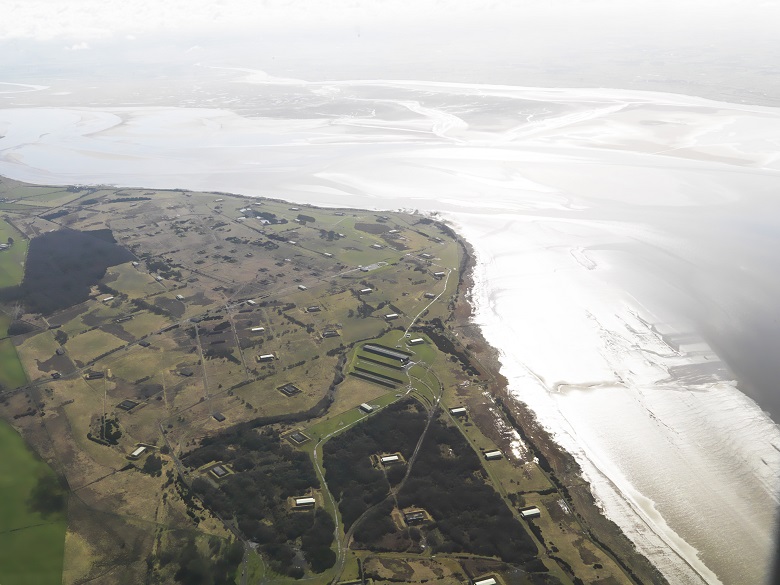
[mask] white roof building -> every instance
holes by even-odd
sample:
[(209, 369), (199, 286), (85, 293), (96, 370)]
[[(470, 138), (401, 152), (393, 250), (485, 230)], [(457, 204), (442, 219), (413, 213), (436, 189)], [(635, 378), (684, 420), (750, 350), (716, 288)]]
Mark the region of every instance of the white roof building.
[(533, 518), (538, 517), (542, 514), (538, 507), (532, 507), (520, 511), (521, 517), (525, 519), (528, 518)]
[(134, 450), (131, 454), (131, 457), (136, 458), (138, 457), (146, 451), (146, 447), (144, 446), (140, 446)]

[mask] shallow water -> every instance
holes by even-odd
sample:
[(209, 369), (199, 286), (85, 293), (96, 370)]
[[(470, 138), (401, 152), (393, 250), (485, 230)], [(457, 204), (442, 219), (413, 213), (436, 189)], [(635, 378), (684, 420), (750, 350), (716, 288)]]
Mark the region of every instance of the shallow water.
[(778, 375), (779, 210), (780, 170), (780, 113), (770, 108), (734, 105), (676, 95), (610, 90), (536, 89), (468, 84), (374, 81), (308, 83), (246, 74), (256, 94), (273, 96), (265, 107), (259, 98), (248, 116), (217, 108), (0, 109), (0, 174), (27, 181), (219, 190), (284, 198), (320, 205), (417, 209), (449, 219), (475, 247), (479, 260), (473, 297), (477, 320), (489, 341), (501, 351), (503, 370), (516, 397), (529, 405), (557, 440), (578, 459), (602, 506), (673, 583), (760, 583), (770, 554), (780, 459), (780, 431), (763, 409), (780, 417), (780, 402), (773, 382)]

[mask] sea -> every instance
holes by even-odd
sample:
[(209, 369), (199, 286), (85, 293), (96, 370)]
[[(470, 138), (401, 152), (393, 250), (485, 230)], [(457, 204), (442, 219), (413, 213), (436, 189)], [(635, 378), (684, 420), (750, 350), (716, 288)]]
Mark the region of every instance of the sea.
[[(304, 81), (243, 69), (225, 72), (247, 97), (234, 105), (218, 100), (177, 106), (138, 104), (24, 107), (22, 99), (0, 110), (0, 175), (43, 184), (89, 184), (231, 192), (323, 206), (413, 210), (446, 221), (474, 247), (477, 263), (471, 298), (476, 322), (497, 351), (512, 394), (529, 408), (559, 444), (576, 458), (601, 508), (674, 585), (762, 583), (771, 564), (780, 480), (780, 359), (780, 109), (730, 103), (679, 94), (620, 89), (550, 88), (411, 80)], [(3, 93), (46, 91), (48, 87), (5, 83)]]

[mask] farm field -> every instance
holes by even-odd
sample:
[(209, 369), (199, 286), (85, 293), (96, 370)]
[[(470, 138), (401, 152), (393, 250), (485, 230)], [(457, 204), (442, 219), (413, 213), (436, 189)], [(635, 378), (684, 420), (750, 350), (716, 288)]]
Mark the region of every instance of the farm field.
[[(369, 576), (377, 583), (465, 583), (487, 572), (509, 582), (516, 574), (534, 575), (516, 582), (573, 585), (578, 574), (628, 583), (620, 568), (589, 537), (573, 515), (565, 515), (566, 495), (535, 461), (535, 454), (491, 396), (501, 381), (481, 360), (489, 351), (463, 334), (468, 314), (461, 285), (469, 253), (446, 225), (414, 214), (296, 207), (280, 201), (195, 192), (25, 186), (0, 179), (0, 193), (28, 211), (13, 209), (14, 241), (31, 242), (31, 258), (63, 254), (48, 270), (37, 270), (35, 298), (14, 296), (15, 289), (0, 286), (0, 332), (14, 324), (18, 333), (0, 341), (1, 416), (63, 476), (72, 494), (57, 568), (65, 584), (101, 580), (101, 567), (111, 566), (129, 582), (169, 583), (234, 582), (286, 584), (301, 581), (322, 585)], [(432, 489), (426, 469), (441, 476), (467, 500), (468, 484), (480, 491), (486, 514), (474, 503), (467, 521), (446, 518), (454, 509), (444, 493), (426, 500), (423, 526), (408, 526), (403, 518)], [(479, 546), (476, 542), (498, 532), (511, 535), (514, 553), (498, 544)], [(545, 515), (532, 525), (519, 517), (521, 508), (537, 504)], [(397, 452), (404, 465), (385, 468), (377, 457)], [(26, 482), (36, 481), (29, 468), (20, 468)], [(376, 442), (370, 452), (354, 436)], [(489, 450), (502, 453), (496, 461), (484, 458)], [(462, 531), (470, 533), (468, 546), (458, 539)]]
[(9, 585), (57, 585), (61, 584), (65, 536), (65, 497), (52, 470), (32, 453), (18, 434), (8, 424), (0, 422), (0, 444), (2, 452), (0, 459), (0, 555), (0, 582)]

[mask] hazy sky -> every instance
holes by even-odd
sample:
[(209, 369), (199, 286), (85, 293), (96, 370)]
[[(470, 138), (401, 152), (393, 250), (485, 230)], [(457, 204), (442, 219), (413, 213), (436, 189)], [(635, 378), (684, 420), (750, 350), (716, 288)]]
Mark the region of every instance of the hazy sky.
[(407, 0), (361, 2), (353, 0), (287, 1), (192, 1), (49, 0), (17, 1), (1, 0), (0, 11), (0, 81), (38, 83), (76, 77), (98, 81), (108, 87), (116, 77), (134, 81), (161, 79), (186, 81), (203, 77), (202, 64), (262, 69), (278, 76), (295, 76), (310, 79), (379, 78), (416, 78), (528, 85), (619, 87), (682, 92), (730, 100), (777, 104), (780, 42), (776, 33), (780, 17), (780, 2), (752, 0), (594, 0), (443, 1)]

